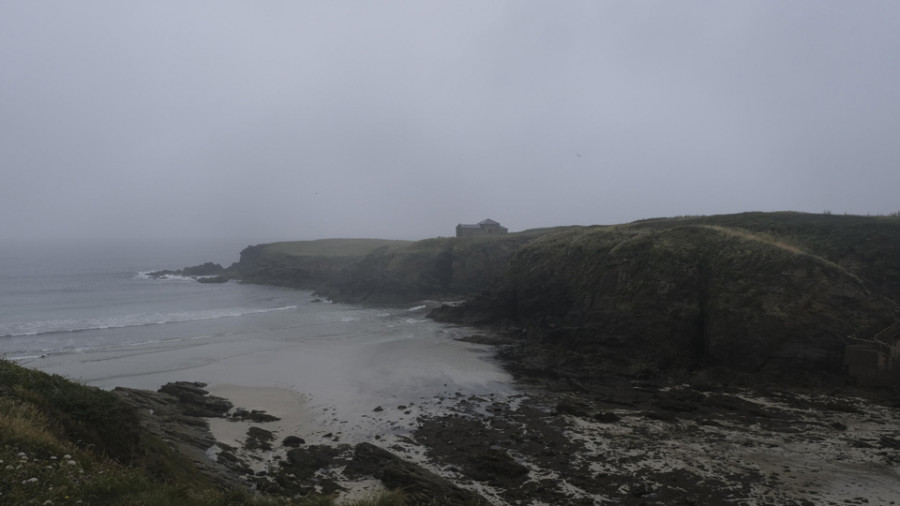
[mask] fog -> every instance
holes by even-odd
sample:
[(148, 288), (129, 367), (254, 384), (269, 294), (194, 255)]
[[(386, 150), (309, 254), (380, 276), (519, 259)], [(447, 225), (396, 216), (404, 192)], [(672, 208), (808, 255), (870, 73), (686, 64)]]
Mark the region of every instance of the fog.
[(327, 237), (373, 237), (415, 239), (453, 234), (455, 225), (493, 218), (514, 231), (554, 225), (620, 223), (649, 217), (784, 210), (862, 214), (900, 212), (900, 99), (900, 2), (764, 1), (743, 2), (657, 1), (423, 1), (393, 2), (259, 1), (49, 1), (5, 0), (0, 11), (0, 241), (34, 238), (245, 238), (256, 242)]

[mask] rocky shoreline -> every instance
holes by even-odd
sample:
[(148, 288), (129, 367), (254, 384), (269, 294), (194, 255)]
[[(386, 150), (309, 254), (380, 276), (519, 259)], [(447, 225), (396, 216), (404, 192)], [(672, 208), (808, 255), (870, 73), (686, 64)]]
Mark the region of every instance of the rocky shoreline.
[[(900, 432), (895, 425), (900, 413), (900, 399), (891, 391), (784, 389), (754, 390), (707, 382), (664, 384), (628, 376), (609, 376), (586, 387), (563, 377), (520, 373), (525, 369), (506, 363), (516, 371), (523, 394), (511, 396), (442, 396), (420, 403), (416, 423), (408, 430), (375, 436), (372, 441), (348, 444), (335, 437), (312, 443), (268, 429), (273, 417), (233, 407), (229, 401), (209, 395), (202, 384), (181, 382), (164, 386), (158, 393), (118, 388), (115, 392), (138, 409), (142, 424), (192, 460), (222, 485), (239, 483), (269, 494), (297, 497), (312, 492), (350, 494), (375, 488), (403, 489), (410, 504), (577, 505), (602, 504), (664, 505), (677, 504), (892, 504), (900, 499)], [(214, 440), (209, 430), (209, 416), (252, 423), (239, 449)], [(371, 417), (390, 416), (389, 410), (412, 410), (405, 406), (377, 406)]]

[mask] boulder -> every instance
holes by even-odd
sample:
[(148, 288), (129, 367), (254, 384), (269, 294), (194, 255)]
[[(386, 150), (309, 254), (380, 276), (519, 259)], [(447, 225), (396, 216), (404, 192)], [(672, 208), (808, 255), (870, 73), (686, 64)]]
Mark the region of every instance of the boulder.
[(402, 489), (407, 498), (407, 504), (413, 505), (438, 504), (449, 506), (489, 506), (490, 502), (475, 492), (463, 489), (416, 464), (406, 461), (383, 449), (369, 443), (360, 443), (355, 448), (353, 461), (347, 466), (347, 471), (363, 475), (370, 475), (380, 480), (388, 489)]
[(176, 397), (182, 406), (182, 411), (189, 416), (208, 417), (223, 417), (234, 406), (231, 402), (223, 398), (209, 395), (209, 392), (203, 389), (206, 385), (205, 383), (180, 381), (168, 383), (157, 391)]
[(214, 276), (222, 274), (225, 270), (219, 263), (207, 262), (206, 263), (194, 266), (186, 267), (182, 270), (182, 275), (187, 276)]

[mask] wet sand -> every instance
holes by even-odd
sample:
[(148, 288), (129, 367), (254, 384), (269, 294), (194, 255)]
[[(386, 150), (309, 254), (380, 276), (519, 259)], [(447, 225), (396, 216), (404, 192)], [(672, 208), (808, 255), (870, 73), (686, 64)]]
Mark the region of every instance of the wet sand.
[[(439, 404), (430, 401), (440, 397), (487, 394), (511, 395), (517, 392), (511, 377), (492, 356), (492, 347), (458, 341), (460, 329), (445, 329), (428, 322), (427, 330), (439, 330), (419, 334), (378, 334), (331, 339), (323, 338), (310, 339), (272, 338), (261, 334), (259, 338), (223, 339), (219, 337), (205, 337), (139, 346), (52, 355), (32, 361), (24, 365), (107, 389), (122, 387), (155, 390), (166, 383), (176, 381), (196, 381), (206, 383), (213, 394), (230, 399), (236, 406), (267, 411), (283, 419), (279, 430), (291, 432), (311, 441), (340, 439), (352, 443), (368, 441), (377, 435), (408, 432), (418, 416), (429, 410), (441, 411)], [(226, 439), (236, 439), (220, 425), (214, 422), (213, 427)]]

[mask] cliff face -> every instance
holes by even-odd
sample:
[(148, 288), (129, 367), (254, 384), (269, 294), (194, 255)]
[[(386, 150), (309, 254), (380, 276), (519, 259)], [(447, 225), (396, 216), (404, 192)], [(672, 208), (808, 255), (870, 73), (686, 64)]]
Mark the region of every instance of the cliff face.
[(322, 240), (274, 243), (249, 246), (241, 252), (239, 262), (231, 267), (232, 275), (247, 283), (265, 284), (307, 289), (315, 289), (336, 279), (346, 270), (360, 262), (373, 252), (403, 247), (410, 242), (370, 239), (326, 239)]
[(535, 234), (508, 234), (510, 235), (463, 238), (438, 238), (419, 241), (402, 248), (390, 250), (383, 249), (374, 252), (318, 291), (337, 300), (359, 302), (398, 302), (472, 295), (487, 289), (504, 270), (509, 259), (520, 247), (535, 238)]
[[(744, 372), (800, 377), (844, 374), (844, 348), (856, 338), (869, 338), (900, 317), (890, 282), (891, 274), (866, 263), (850, 262), (852, 270), (799, 246), (803, 236), (794, 236), (793, 245), (779, 240), (777, 236), (710, 224), (697, 220), (663, 220), (618, 227), (591, 227), (550, 234), (522, 247), (511, 259), (502, 280), (489, 292), (458, 308), (445, 307), (433, 314), (438, 319), (476, 324), (503, 321), (526, 330), (520, 357), (537, 368), (589, 377), (612, 371), (657, 376), (715, 367)], [(900, 249), (891, 242), (881, 242), (876, 255), (900, 260)], [(855, 248), (832, 239), (833, 248), (825, 252), (842, 258), (857, 257), (845, 253)], [(821, 232), (806, 230), (807, 245), (822, 239)], [(879, 274), (874, 283), (856, 273)]]
[(414, 242), (366, 240), (330, 240), (267, 244), (248, 247), (242, 252), (240, 262), (233, 267), (243, 282), (290, 286), (314, 290), (321, 295), (344, 302), (396, 303), (468, 295), (485, 290), (504, 269), (508, 260), (519, 247), (536, 237), (541, 233), (522, 233), (498, 236), (463, 238), (437, 238)]

